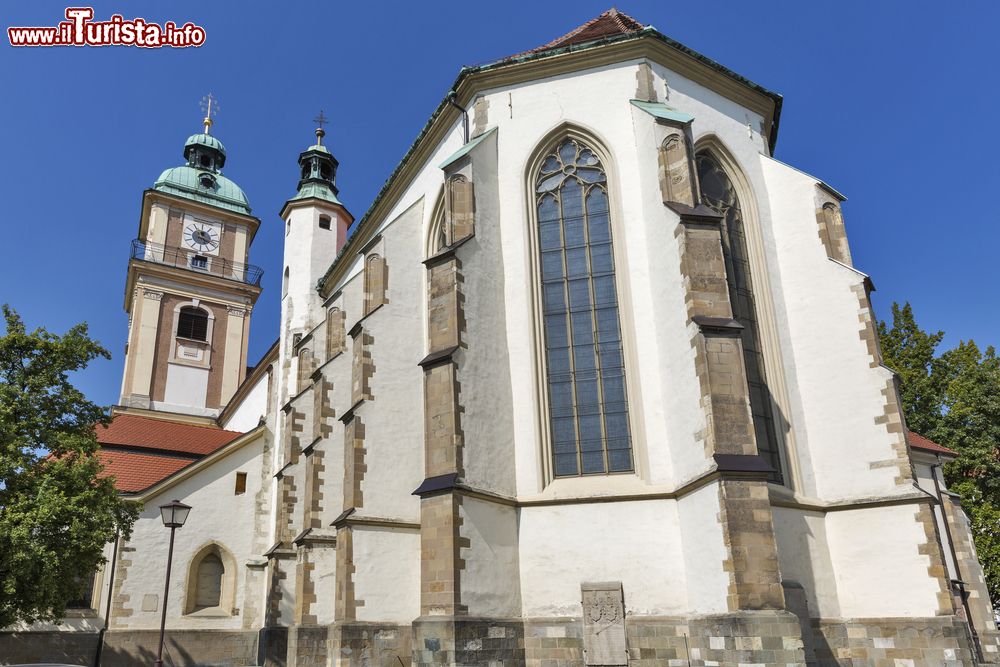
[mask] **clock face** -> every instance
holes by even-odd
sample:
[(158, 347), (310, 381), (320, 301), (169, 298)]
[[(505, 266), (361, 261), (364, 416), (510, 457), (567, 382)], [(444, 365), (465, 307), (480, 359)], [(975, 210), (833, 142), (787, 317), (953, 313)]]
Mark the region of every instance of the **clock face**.
[(189, 247), (202, 252), (211, 252), (216, 250), (219, 245), (219, 231), (213, 226), (208, 224), (195, 222), (187, 225), (184, 231), (184, 240)]

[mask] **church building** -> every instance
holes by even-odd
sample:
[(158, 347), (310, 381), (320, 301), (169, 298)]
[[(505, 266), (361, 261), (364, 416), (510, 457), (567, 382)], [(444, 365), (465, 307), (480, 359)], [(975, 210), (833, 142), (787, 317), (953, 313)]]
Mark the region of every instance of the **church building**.
[[(145, 506), (132, 537), (107, 546), (107, 565), (94, 576), (93, 593), (61, 624), (0, 632), (0, 665), (38, 659), (89, 664), (100, 641), (103, 666), (152, 664), (166, 604), (165, 664), (289, 667), (476, 665), (527, 666), (935, 667), (1000, 663), (997, 627), (965, 513), (944, 484), (941, 466), (957, 454), (906, 430), (893, 371), (883, 365), (869, 296), (873, 281), (852, 262), (838, 190), (774, 157), (783, 98), (613, 8), (547, 45), (487, 64), (465, 68), (359, 222), (339, 199), (336, 160), (320, 128), (295, 165), (274, 172), (292, 194), (277, 216), (255, 217), (242, 188), (222, 174), (228, 153), (210, 125), (185, 141), (182, 165), (165, 170), (145, 193), (126, 278), (127, 348), (120, 400), (110, 427), (98, 429), (102, 457), (122, 493)], [(247, 359), (247, 342), (262, 271), (248, 262), (261, 223), (284, 226), (280, 329), (263, 359)], [(158, 507), (175, 499), (193, 508), (175, 537), (168, 595), (163, 599), (168, 540)]]

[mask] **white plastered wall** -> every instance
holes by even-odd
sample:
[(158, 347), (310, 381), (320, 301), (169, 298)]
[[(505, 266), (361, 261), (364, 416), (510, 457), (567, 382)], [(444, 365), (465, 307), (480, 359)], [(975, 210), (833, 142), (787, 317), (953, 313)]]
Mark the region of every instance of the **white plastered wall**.
[[(596, 581), (622, 581), (627, 609), (631, 614), (670, 615), (687, 613), (689, 606), (685, 584), (686, 549), (676, 537), (681, 531), (675, 504), (667, 500), (622, 503), (600, 503), (526, 507), (521, 509), (519, 530), (521, 587), (524, 617), (579, 616), (582, 583)], [(721, 557), (717, 567), (721, 570)]]
[(787, 306), (783, 328), (787, 335), (787, 361), (797, 378), (795, 391), (800, 407), (795, 422), (801, 425), (797, 439), (803, 494), (828, 500), (873, 497), (908, 491), (896, 488), (894, 479), (898, 471), (892, 467), (871, 468), (872, 463), (897, 457), (892, 447), (896, 436), (876, 421), (885, 407), (884, 389), (891, 372), (881, 367), (872, 368), (867, 345), (861, 337), (859, 290), (863, 289), (865, 275), (827, 258), (818, 234), (815, 212), (816, 179), (763, 155), (759, 160), (766, 178), (777, 248), (776, 261), (784, 275), (796, 277), (783, 283)]
[[(167, 615), (170, 627), (181, 629), (240, 629), (243, 621), (239, 615), (209, 616), (183, 613), (186, 600), (186, 586), (191, 558), (210, 541), (220, 544), (232, 555), (236, 569), (233, 573), (235, 590), (233, 609), (242, 609), (247, 560), (259, 555), (251, 552), (255, 527), (253, 505), (261, 478), (255, 473), (261, 466), (262, 440), (258, 438), (160, 493), (145, 499), (143, 511), (135, 526), (132, 538), (127, 545), (136, 549), (130, 552), (119, 552), (119, 558), (125, 557), (133, 561), (122, 584), (121, 593), (130, 597), (125, 607), (133, 611), (131, 616), (113, 618), (112, 629), (157, 629), (159, 625), (170, 530), (163, 526), (158, 507), (176, 498), (193, 508), (184, 526), (176, 530)], [(246, 493), (234, 495), (235, 477), (238, 471), (248, 473)]]
[(832, 565), (836, 574), (840, 614), (843, 618), (900, 617), (934, 617), (938, 612), (938, 581), (927, 574), (931, 558), (918, 552), (918, 546), (927, 541), (922, 524), (916, 518), (917, 504), (898, 505), (827, 513), (826, 531)]
[(223, 429), (241, 432), (245, 432), (255, 428), (266, 415), (268, 411), (268, 395), (269, 375), (265, 372), (248, 392), (238, 406), (229, 416), (226, 422), (221, 425)]
[(461, 556), (464, 566), (459, 578), (463, 604), (468, 605), (468, 613), (473, 616), (506, 618), (519, 616), (522, 608), (520, 585), (518, 534), (518, 511), (513, 507), (466, 497), (462, 499), (460, 514), (462, 535), (470, 540), (470, 547), (461, 549)]
[(411, 529), (358, 526), (353, 530), (355, 598), (365, 604), (357, 608), (357, 621), (388, 622), (409, 624), (420, 614), (420, 533)]
[(778, 549), (779, 565), (783, 580), (796, 582), (802, 585), (806, 596), (811, 617), (818, 618), (836, 618), (841, 616), (837, 588), (837, 580), (831, 559), (827, 539), (824, 513), (788, 508), (776, 507), (772, 509), (774, 531)]

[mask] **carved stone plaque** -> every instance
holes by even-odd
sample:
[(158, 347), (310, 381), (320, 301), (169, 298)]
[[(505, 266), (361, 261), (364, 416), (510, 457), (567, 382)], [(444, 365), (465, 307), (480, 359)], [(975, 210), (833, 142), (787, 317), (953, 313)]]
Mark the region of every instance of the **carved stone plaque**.
[(582, 583), (583, 627), (583, 640), (585, 664), (597, 666), (619, 666), (628, 664), (624, 618), (625, 611), (623, 593), (621, 582)]

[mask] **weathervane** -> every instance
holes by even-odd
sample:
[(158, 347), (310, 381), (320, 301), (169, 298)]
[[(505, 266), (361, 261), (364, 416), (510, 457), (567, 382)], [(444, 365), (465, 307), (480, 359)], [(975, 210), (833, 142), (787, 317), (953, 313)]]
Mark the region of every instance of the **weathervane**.
[(205, 115), (203, 119), (204, 129), (204, 134), (209, 134), (211, 126), (213, 125), (212, 117), (217, 115), (219, 109), (219, 105), (218, 101), (211, 92), (201, 99), (200, 106)]
[(312, 122), (316, 122), (318, 126), (316, 130), (317, 141), (317, 145), (322, 145), (322, 140), (325, 135), (325, 131), (322, 126), (329, 123), (329, 122), (322, 109), (319, 114)]

